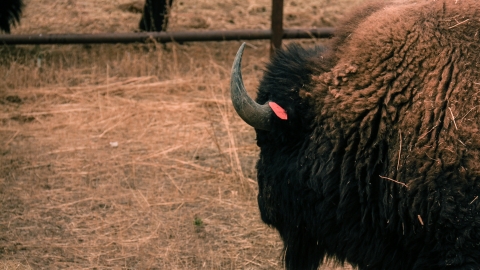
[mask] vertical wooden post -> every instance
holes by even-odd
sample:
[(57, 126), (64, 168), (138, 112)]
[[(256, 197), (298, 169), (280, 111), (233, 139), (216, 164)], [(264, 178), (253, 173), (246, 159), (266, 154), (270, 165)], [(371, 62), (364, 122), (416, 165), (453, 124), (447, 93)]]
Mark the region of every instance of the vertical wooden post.
[(272, 56), (276, 49), (282, 48), (281, 47), (282, 43), (283, 31), (283, 0), (272, 0), (272, 4), (271, 25), (272, 35), (270, 47), (270, 55)]

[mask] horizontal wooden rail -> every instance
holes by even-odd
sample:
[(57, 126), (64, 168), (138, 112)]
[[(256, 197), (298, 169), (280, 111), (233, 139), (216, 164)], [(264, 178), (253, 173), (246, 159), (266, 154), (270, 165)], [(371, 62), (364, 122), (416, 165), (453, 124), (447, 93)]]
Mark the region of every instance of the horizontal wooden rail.
[[(78, 44), (113, 43), (128, 43), (156, 41), (161, 43), (174, 42), (214, 41), (243, 40), (250, 40), (271, 39), (272, 35), (272, 30), (255, 30), (224, 30), (202, 31), (153, 32), (125, 33), (78, 34), (48, 34), (0, 35), (0, 44), (8, 45), (23, 44)], [(283, 29), (283, 39), (289, 39), (322, 38), (328, 38), (333, 36), (333, 28), (314, 28), (310, 29)]]

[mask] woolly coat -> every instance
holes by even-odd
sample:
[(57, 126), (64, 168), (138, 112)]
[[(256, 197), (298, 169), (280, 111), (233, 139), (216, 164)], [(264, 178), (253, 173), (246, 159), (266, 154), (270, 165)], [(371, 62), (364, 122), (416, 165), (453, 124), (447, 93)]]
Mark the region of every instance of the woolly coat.
[(272, 117), (273, 127), (270, 131), (257, 130), (257, 143), (261, 150), (257, 165), (259, 190), (258, 201), (263, 221), (277, 229), (285, 244), (285, 266), (290, 269), (316, 269), (326, 256), (340, 263), (347, 262), (362, 269), (480, 269), (480, 33), (480, 4), (474, 0), (444, 0), (392, 5), (372, 4), (358, 10), (342, 26), (328, 46), (309, 49), (292, 46), (278, 53), (267, 67), (258, 91), (257, 103), (274, 101), (287, 111), (288, 121)]

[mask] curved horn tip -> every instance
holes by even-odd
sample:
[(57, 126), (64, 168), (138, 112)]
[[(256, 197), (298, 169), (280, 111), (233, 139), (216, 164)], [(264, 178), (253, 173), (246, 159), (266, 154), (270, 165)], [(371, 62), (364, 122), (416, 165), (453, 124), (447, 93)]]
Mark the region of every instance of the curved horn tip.
[(232, 66), (230, 87), (232, 103), (237, 113), (246, 123), (255, 128), (265, 130), (270, 130), (271, 128), (270, 118), (272, 114), (272, 110), (268, 104), (260, 105), (250, 98), (245, 88), (242, 77), (241, 68), (241, 62), (244, 48), (246, 43), (243, 43), (240, 47), (237, 53)]
[(232, 74), (234, 70), (238, 71), (240, 74), (241, 77), (241, 69), (240, 71), (241, 66), (241, 62), (243, 54), (246, 44), (244, 41), (239, 48), (236, 54), (233, 65), (232, 66)]

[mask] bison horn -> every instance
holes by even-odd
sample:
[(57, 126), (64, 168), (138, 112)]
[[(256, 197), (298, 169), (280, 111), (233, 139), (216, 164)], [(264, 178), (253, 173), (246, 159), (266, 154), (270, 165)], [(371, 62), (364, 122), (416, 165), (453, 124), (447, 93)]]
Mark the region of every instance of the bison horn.
[(245, 44), (244, 42), (240, 47), (236, 55), (232, 68), (230, 85), (232, 102), (235, 109), (239, 116), (248, 124), (256, 129), (267, 130), (271, 130), (271, 120), (272, 110), (268, 104), (260, 105), (251, 98), (249, 97), (244, 85), (241, 72), (241, 62)]

